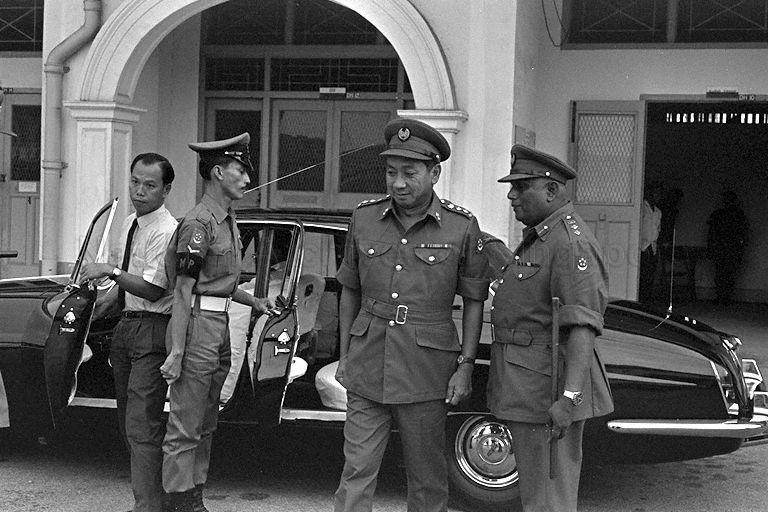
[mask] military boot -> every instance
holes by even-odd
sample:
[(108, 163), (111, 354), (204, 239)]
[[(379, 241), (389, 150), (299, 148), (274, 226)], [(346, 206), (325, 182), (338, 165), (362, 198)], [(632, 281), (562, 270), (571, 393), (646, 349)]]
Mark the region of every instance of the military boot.
[(193, 494), (195, 490), (187, 490), (189, 491), (168, 493), (167, 508), (166, 507), (167, 512), (195, 512), (195, 509), (193, 508), (194, 498)]
[(190, 509), (194, 512), (209, 512), (205, 506), (203, 502), (203, 491), (204, 485), (200, 484), (195, 486), (195, 488), (189, 491), (192, 497), (191, 499), (192, 509)]

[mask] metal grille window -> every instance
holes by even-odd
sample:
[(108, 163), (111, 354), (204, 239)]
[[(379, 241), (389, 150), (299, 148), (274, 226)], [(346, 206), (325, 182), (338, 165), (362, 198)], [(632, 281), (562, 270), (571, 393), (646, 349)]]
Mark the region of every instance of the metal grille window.
[(43, 0), (1, 0), (0, 5), (0, 51), (29, 51), (40, 52), (42, 48), (43, 22)]
[(28, 181), (40, 181), (40, 141), (41, 109), (40, 105), (14, 105), (12, 115), (12, 131), (18, 135), (11, 139), (11, 180)]
[(340, 166), (339, 193), (386, 193), (385, 167), (383, 160), (379, 155), (383, 150), (385, 146), (381, 141), (381, 134), (387, 122), (391, 116), (386, 112), (343, 112), (341, 119), (341, 129), (340, 146), (341, 154), (354, 149), (374, 144), (366, 149), (341, 157)]
[(307, 191), (323, 191), (325, 178), (325, 156), (327, 115), (325, 111), (286, 111), (280, 112), (279, 127), (279, 162), (278, 177), (282, 177), (309, 166), (316, 166), (311, 169), (291, 177), (279, 181), (277, 185), (279, 190)]
[(293, 43), (305, 45), (326, 44), (369, 45), (379, 43), (378, 32), (374, 26), (357, 13), (347, 8), (326, 0), (298, 0), (296, 4), (295, 19), (295, 26), (293, 34)]
[(768, 42), (768, 0), (564, 0), (565, 21), (564, 40), (569, 44), (678, 43), (735, 43)]
[(203, 18), (203, 40), (205, 44), (222, 45), (277, 45), (286, 44), (309, 45), (368, 45), (385, 44), (386, 41), (372, 24), (352, 10), (327, 0), (231, 0), (225, 3), (205, 11)]
[(318, 87), (346, 87), (348, 91), (361, 92), (397, 92), (398, 62), (397, 58), (383, 59), (325, 58), (327, 59), (273, 59), (271, 65), (271, 89), (283, 91), (317, 91)]
[(584, 204), (632, 204), (632, 178), (635, 166), (635, 152), (633, 142), (635, 138), (635, 116), (631, 114), (584, 114), (577, 115), (578, 130), (576, 166), (579, 174), (576, 183), (576, 202)]
[(264, 70), (265, 66), (264, 59), (250, 58), (210, 58), (206, 60), (205, 81), (207, 90), (236, 90), (259, 91), (264, 90)]

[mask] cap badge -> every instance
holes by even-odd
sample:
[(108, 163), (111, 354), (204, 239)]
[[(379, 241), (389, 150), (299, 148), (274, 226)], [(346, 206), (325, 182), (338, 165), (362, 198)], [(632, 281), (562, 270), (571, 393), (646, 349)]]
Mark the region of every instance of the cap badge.
[(403, 127), (398, 130), (397, 137), (403, 142), (404, 142), (409, 139), (410, 135), (410, 131), (407, 127)]
[(581, 256), (578, 260), (577, 265), (578, 270), (582, 271), (586, 270), (588, 266), (586, 258), (582, 257)]

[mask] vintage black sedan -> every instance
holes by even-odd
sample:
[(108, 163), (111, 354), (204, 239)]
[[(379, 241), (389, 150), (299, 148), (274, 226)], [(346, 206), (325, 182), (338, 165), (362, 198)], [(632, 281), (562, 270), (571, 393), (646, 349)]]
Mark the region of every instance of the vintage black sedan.
[[(258, 295), (273, 297), (280, 306), (277, 316), (252, 318), (249, 309), (234, 304), (231, 310), (232, 369), (222, 392), (220, 420), (269, 428), (283, 424), (342, 427), (345, 417), (345, 392), (333, 378), (338, 358), (338, 311), (340, 286), (334, 277), (342, 259), (349, 213), (260, 211), (240, 211), (238, 219), (244, 249), (241, 287)], [(746, 443), (765, 439), (768, 434), (768, 412), (761, 374), (755, 362), (737, 357), (738, 339), (687, 317), (656, 310), (628, 300), (611, 301), (605, 316), (605, 332), (597, 339), (615, 399), (615, 413), (588, 421), (585, 432), (585, 462), (658, 462), (705, 457), (734, 451)], [(66, 416), (83, 407), (116, 408), (108, 354), (113, 329), (120, 315), (111, 308), (112, 282), (91, 286), (79, 286), (80, 266), (85, 262), (103, 260), (115, 207), (114, 201), (101, 209), (91, 225), (71, 275), (0, 280), (0, 425), (28, 435), (46, 435), (60, 425)], [(487, 412), (485, 397), (491, 329), (486, 324), (474, 376), (474, 394), (449, 413), (448, 447), (452, 493), (458, 498), (485, 506), (514, 503), (518, 495), (515, 458), (508, 429)], [(509, 261), (509, 248), (490, 236), (484, 246), (495, 269)], [(460, 319), (460, 301), (456, 301), (455, 316)]]

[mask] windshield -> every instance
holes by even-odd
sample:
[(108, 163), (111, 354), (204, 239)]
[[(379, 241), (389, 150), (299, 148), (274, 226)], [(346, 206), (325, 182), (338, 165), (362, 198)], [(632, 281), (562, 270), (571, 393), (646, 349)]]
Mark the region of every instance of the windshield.
[(74, 266), (70, 279), (70, 284), (75, 284), (79, 282), (80, 269), (84, 263), (101, 262), (107, 261), (107, 256), (106, 246), (110, 228), (113, 220), (116, 207), (118, 202), (118, 198), (115, 198), (100, 209), (94, 217), (81, 247), (80, 252)]

